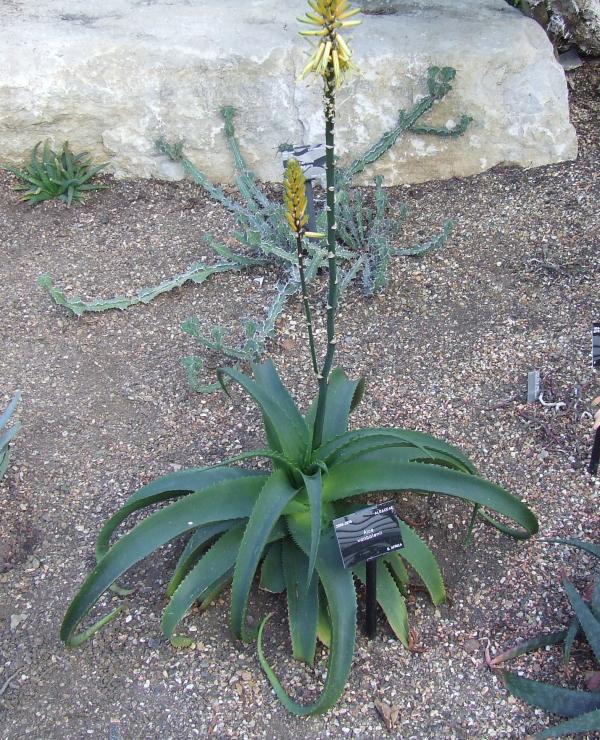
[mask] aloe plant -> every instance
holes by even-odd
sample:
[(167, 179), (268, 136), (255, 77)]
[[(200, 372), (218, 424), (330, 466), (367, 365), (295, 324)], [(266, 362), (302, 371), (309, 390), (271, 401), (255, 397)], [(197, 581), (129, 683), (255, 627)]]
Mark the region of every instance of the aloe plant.
[[(505, 684), (511, 694), (534, 706), (539, 707), (553, 714), (568, 718), (565, 722), (538, 733), (535, 737), (540, 739), (560, 737), (571, 734), (600, 731), (600, 576), (596, 576), (588, 605), (570, 582), (565, 578), (564, 587), (574, 615), (567, 628), (549, 634), (537, 636), (494, 658), (491, 666), (496, 667), (507, 660), (552, 645), (563, 643), (564, 663), (569, 661), (575, 639), (581, 633), (588, 642), (596, 661), (596, 668), (588, 674), (588, 691), (570, 689), (530, 679), (508, 672), (503, 673)], [(600, 560), (600, 546), (576, 539), (557, 539), (547, 541), (577, 548)]]
[(91, 178), (104, 168), (106, 164), (93, 165), (86, 152), (75, 155), (70, 148), (68, 142), (64, 142), (62, 149), (58, 153), (51, 149), (48, 141), (45, 141), (41, 154), (39, 149), (43, 142), (39, 142), (32, 151), (29, 163), (21, 170), (8, 166), (3, 167), (23, 181), (13, 189), (24, 192), (21, 199), (32, 205), (51, 199), (63, 200), (69, 207), (72, 203), (83, 203), (87, 192), (106, 188), (105, 185), (90, 182)]
[(10, 455), (9, 443), (13, 440), (21, 427), (20, 421), (13, 423), (11, 427), (7, 428), (7, 426), (21, 397), (21, 393), (17, 391), (2, 414), (0, 414), (0, 479), (4, 476), (9, 463)]
[[(180, 471), (158, 479), (134, 493), (103, 527), (96, 542), (97, 563), (66, 611), (60, 634), (66, 645), (80, 645), (119, 614), (119, 606), (85, 629), (80, 624), (102, 595), (110, 588), (122, 595), (130, 591), (118, 582), (128, 569), (173, 538), (187, 538), (167, 589), (168, 602), (160, 622), (165, 636), (180, 647), (191, 641), (177, 629), (189, 608), (197, 601), (203, 609), (225, 588), (231, 585), (230, 625), (234, 636), (244, 641), (258, 639), (258, 658), (280, 701), (291, 712), (301, 715), (325, 712), (339, 699), (350, 673), (355, 645), (357, 600), (355, 580), (365, 581), (365, 564), (344, 570), (331, 521), (360, 507), (365, 494), (414, 491), (424, 495), (436, 493), (461, 500), (473, 506), (473, 520), (479, 517), (496, 528), (526, 539), (538, 530), (536, 517), (524, 503), (504, 489), (478, 476), (472, 462), (456, 448), (425, 433), (397, 428), (348, 429), (349, 415), (363, 397), (364, 380), (350, 380), (340, 368), (332, 369), (336, 343), (335, 324), (339, 290), (337, 275), (334, 134), (336, 90), (350, 68), (350, 52), (339, 30), (356, 23), (347, 0), (311, 0), (312, 11), (305, 18), (322, 39), (306, 69), (323, 79), (327, 177), (326, 237), (323, 247), (328, 264), (327, 347), (322, 361), (318, 359), (306, 273), (310, 257), (306, 228), (306, 204), (302, 171), (292, 158), (285, 177), (285, 217), (296, 253), (311, 363), (317, 388), (316, 397), (303, 413), (293, 400), (271, 361), (252, 365), (252, 376), (233, 368), (221, 368), (216, 375), (226, 393), (229, 383), (237, 383), (256, 403), (264, 423), (267, 448), (245, 452), (216, 466)], [(310, 705), (297, 704), (286, 692), (266, 658), (263, 646), (267, 616), (257, 630), (248, 628), (246, 616), (253, 581), (260, 572), (260, 585), (268, 591), (286, 594), (293, 657), (312, 665), (318, 640), (329, 648), (327, 677), (320, 696)], [(408, 565), (420, 576), (435, 605), (444, 601), (445, 591), (440, 569), (430, 548), (406, 522), (400, 523), (405, 548), (378, 559), (376, 597), (394, 634), (408, 647), (409, 643), (408, 613), (405, 598), (409, 584)], [(154, 511), (111, 545), (112, 534), (133, 514), (166, 502), (167, 506)], [(252, 470), (234, 464), (255, 458), (267, 460), (271, 469)], [(496, 515), (512, 520), (519, 529), (509, 529)]]

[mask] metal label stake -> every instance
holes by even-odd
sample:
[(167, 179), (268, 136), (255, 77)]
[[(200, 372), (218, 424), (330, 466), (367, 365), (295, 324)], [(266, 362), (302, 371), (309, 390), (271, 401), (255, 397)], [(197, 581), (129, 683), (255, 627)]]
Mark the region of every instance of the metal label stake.
[(376, 610), (377, 600), (376, 596), (377, 586), (377, 559), (373, 559), (366, 562), (366, 592), (365, 615), (365, 631), (368, 638), (373, 639), (376, 635)]

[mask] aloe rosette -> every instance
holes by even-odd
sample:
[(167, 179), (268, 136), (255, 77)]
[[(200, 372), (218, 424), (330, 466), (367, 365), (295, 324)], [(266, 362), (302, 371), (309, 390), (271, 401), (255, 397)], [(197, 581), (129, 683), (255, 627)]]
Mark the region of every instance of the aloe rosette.
[[(244, 641), (258, 640), (258, 658), (280, 701), (294, 714), (311, 714), (328, 711), (341, 695), (351, 670), (356, 632), (356, 581), (365, 581), (365, 564), (347, 570), (343, 567), (331, 520), (360, 508), (364, 494), (409, 491), (425, 494), (436, 493), (460, 499), (473, 505), (472, 523), (478, 517), (504, 532), (523, 539), (537, 532), (535, 515), (517, 497), (478, 476), (472, 463), (455, 447), (421, 432), (390, 428), (348, 429), (349, 414), (363, 398), (364, 382), (348, 379), (341, 369), (331, 370), (336, 346), (335, 322), (339, 293), (336, 265), (337, 238), (334, 141), (335, 93), (351, 66), (350, 51), (338, 32), (357, 23), (348, 0), (308, 0), (311, 10), (302, 21), (313, 27), (306, 33), (320, 40), (306, 71), (322, 78), (326, 140), (327, 228), (326, 238), (328, 270), (325, 357), (318, 363), (304, 263), (307, 256), (306, 203), (303, 174), (297, 162), (289, 162), (285, 182), (286, 220), (296, 241), (302, 297), (312, 367), (318, 388), (317, 396), (304, 415), (281, 382), (272, 361), (252, 365), (252, 377), (233, 368), (218, 371), (220, 383), (236, 382), (252, 397), (262, 414), (268, 447), (234, 457), (217, 466), (183, 471), (162, 477), (136, 492), (102, 528), (96, 546), (97, 564), (67, 609), (60, 634), (67, 645), (79, 645), (118, 614), (119, 607), (82, 631), (81, 622), (108, 588), (123, 595), (130, 592), (117, 581), (128, 569), (169, 541), (185, 536), (186, 542), (167, 589), (169, 600), (162, 617), (162, 632), (177, 646), (191, 641), (175, 631), (190, 607), (198, 601), (202, 609), (231, 584), (230, 624), (234, 635)], [(318, 640), (329, 648), (327, 676), (322, 692), (311, 705), (299, 705), (288, 696), (265, 657), (262, 644), (267, 616), (256, 631), (247, 627), (246, 614), (253, 581), (259, 574), (261, 587), (275, 593), (285, 593), (293, 656), (312, 665)], [(409, 644), (408, 614), (405, 599), (409, 583), (408, 566), (420, 576), (435, 605), (446, 598), (442, 577), (434, 555), (419, 535), (404, 522), (400, 524), (405, 548), (381, 557), (377, 563), (377, 599), (394, 633), (405, 645)], [(114, 531), (133, 513), (166, 501), (172, 502), (151, 514), (110, 545)], [(234, 464), (261, 456), (271, 462), (271, 471), (245, 469)], [(513, 522), (516, 527), (494, 518), (498, 515)]]
[[(471, 462), (458, 449), (425, 433), (394, 428), (373, 428), (348, 431), (348, 416), (362, 396), (363, 382), (351, 380), (338, 368), (329, 377), (322, 445), (313, 450), (314, 403), (304, 417), (283, 385), (271, 361), (253, 367), (254, 378), (234, 370), (223, 371), (253, 398), (263, 415), (269, 449), (251, 451), (216, 467), (185, 470), (164, 476), (135, 492), (101, 530), (97, 544), (97, 563), (69, 607), (61, 629), (61, 639), (69, 645), (79, 645), (118, 614), (119, 607), (84, 631), (78, 632), (79, 624), (107, 589), (125, 590), (116, 582), (132, 566), (169, 541), (184, 536), (188, 538), (166, 591), (170, 599), (162, 615), (163, 634), (180, 646), (186, 640), (175, 629), (195, 601), (205, 607), (231, 583), (231, 629), (242, 641), (255, 640), (257, 633), (247, 627), (245, 617), (253, 579), (260, 573), (260, 585), (269, 591), (286, 593), (293, 657), (312, 665), (318, 639), (330, 648), (327, 678), (321, 695), (312, 705), (302, 706), (290, 700), (269, 666), (259, 643), (259, 659), (281, 701), (291, 711), (298, 714), (324, 712), (337, 701), (348, 678), (353, 658), (356, 623), (356, 580), (364, 580), (364, 566), (344, 570), (330, 520), (362, 506), (352, 499), (367, 493), (411, 491), (442, 494), (462, 500), (513, 520), (527, 537), (537, 531), (537, 519), (525, 504), (510, 493), (478, 476)], [(378, 560), (377, 598), (395, 635), (407, 646), (409, 639), (408, 617), (405, 599), (410, 565), (422, 579), (434, 603), (440, 604), (446, 596), (440, 570), (429, 547), (406, 522), (401, 524), (405, 548)], [(171, 503), (149, 515), (109, 547), (112, 534), (131, 514), (166, 501)], [(263, 457), (272, 461), (271, 473), (234, 466), (233, 461)]]

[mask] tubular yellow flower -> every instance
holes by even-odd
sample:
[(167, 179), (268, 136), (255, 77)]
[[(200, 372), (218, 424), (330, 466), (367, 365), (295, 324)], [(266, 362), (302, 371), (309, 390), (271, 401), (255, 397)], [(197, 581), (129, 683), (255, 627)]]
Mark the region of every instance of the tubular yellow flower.
[(285, 217), (291, 229), (297, 237), (302, 237), (305, 232), (305, 228), (308, 218), (306, 214), (307, 202), (305, 191), (305, 179), (300, 165), (296, 159), (290, 158), (287, 165), (284, 181), (284, 201), (286, 208)]
[(353, 67), (350, 49), (340, 34), (338, 29), (352, 27), (360, 24), (361, 20), (348, 20), (360, 12), (360, 8), (352, 8), (348, 0), (308, 0), (308, 4), (314, 12), (307, 12), (304, 18), (298, 18), (299, 22), (318, 27), (313, 30), (301, 31), (299, 35), (321, 37), (322, 41), (313, 52), (309, 61), (300, 76), (301, 80), (311, 73), (334, 80), (335, 87), (339, 87), (344, 78)]

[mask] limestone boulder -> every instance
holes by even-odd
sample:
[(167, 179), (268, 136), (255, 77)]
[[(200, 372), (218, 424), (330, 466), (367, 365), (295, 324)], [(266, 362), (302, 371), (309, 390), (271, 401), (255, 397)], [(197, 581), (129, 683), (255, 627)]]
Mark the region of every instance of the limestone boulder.
[[(296, 17), (306, 9), (304, 0), (106, 0), (102, 4), (78, 0), (24, 0), (0, 4), (0, 161), (18, 165), (36, 142), (49, 137), (57, 145), (68, 139), (74, 150), (87, 150), (100, 160), (108, 160), (116, 177), (180, 178), (183, 170), (156, 151), (156, 137), (185, 141), (187, 155), (212, 179), (223, 182), (235, 179), (232, 161), (225, 144), (219, 107), (233, 104), (238, 110), (236, 125), (243, 152), (253, 170), (264, 180), (281, 180), (280, 144), (319, 143), (323, 137), (319, 84), (295, 81), (308, 55), (308, 44), (298, 37)], [(453, 89), (434, 109), (425, 122), (449, 127), (465, 113), (474, 119), (466, 133), (456, 140), (409, 134), (362, 177), (368, 183), (379, 172), (389, 184), (468, 175), (505, 162), (529, 167), (576, 157), (576, 135), (570, 122), (565, 78), (543, 29), (501, 0), (410, 0), (394, 3), (389, 7), (365, 14), (363, 25), (354, 30), (352, 42), (360, 71), (339, 94), (338, 139), (342, 161), (361, 152), (395, 124), (399, 108), (410, 109), (426, 91), (425, 78), (429, 65), (451, 66), (458, 70)]]

